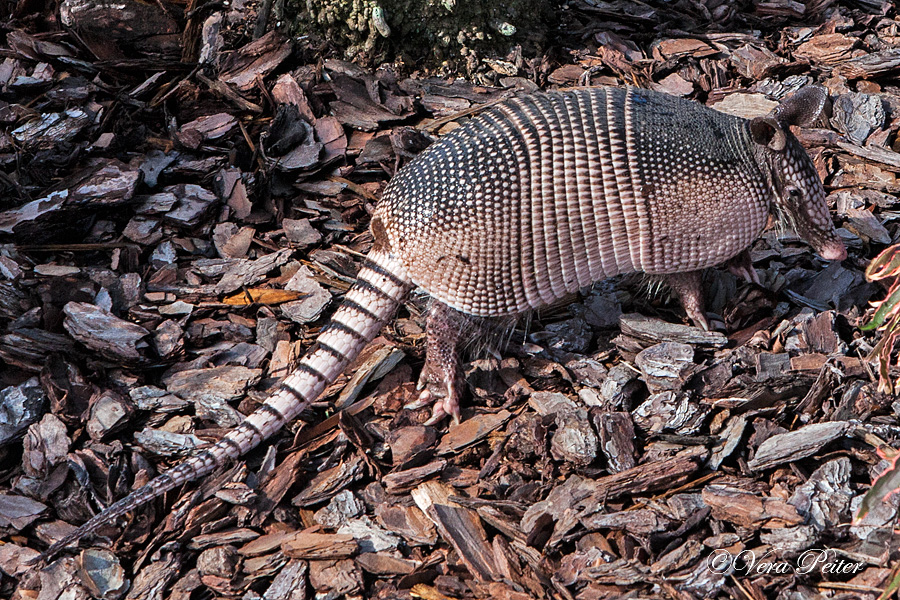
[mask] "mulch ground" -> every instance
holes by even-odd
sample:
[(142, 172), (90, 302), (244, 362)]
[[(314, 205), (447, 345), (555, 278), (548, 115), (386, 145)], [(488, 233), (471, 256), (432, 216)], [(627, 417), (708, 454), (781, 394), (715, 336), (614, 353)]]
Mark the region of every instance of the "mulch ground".
[[(473, 598), (870, 599), (893, 597), (898, 582), (897, 493), (854, 518), (874, 479), (897, 454), (900, 406), (868, 357), (880, 335), (857, 329), (885, 289), (862, 275), (870, 259), (900, 238), (900, 86), (900, 21), (891, 2), (656, 2), (575, 0), (568, 5), (547, 55), (494, 57), (470, 80), (397, 65), (365, 67), (341, 60), (337, 51), (271, 30), (252, 39), (256, 13), (239, 1), (185, 14), (183, 5), (125, 0), (129, 21), (102, 4), (72, 0), (49, 9), (22, 0), (0, 25), (0, 164), (0, 598), (31, 599)], [(233, 427), (263, 401), (328, 320), (372, 244), (368, 218), (389, 177), (427, 145), (485, 106), (518, 92), (578, 85), (637, 85), (687, 97), (744, 117), (765, 114), (784, 96), (812, 81), (829, 88), (831, 114), (798, 133), (826, 184), (829, 206), (850, 255), (841, 263), (822, 262), (792, 232), (772, 226), (749, 249), (760, 285), (711, 269), (704, 280), (714, 332), (690, 327), (670, 293), (638, 277), (602, 282), (571, 303), (536, 313), (499, 356), (477, 352), (466, 366), (467, 396), (461, 425), (425, 426), (429, 410), (408, 410), (424, 355), (423, 300), (415, 297), (303, 418), (222, 472), (166, 495), (37, 570), (26, 562), (90, 516)]]

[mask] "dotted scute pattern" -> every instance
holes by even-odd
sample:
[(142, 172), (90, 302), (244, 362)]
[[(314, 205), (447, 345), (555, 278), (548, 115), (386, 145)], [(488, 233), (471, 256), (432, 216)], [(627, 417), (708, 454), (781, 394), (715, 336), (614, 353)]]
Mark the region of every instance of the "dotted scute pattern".
[(467, 121), (402, 169), (389, 185), (375, 215), (383, 223), (390, 251), (403, 265), (412, 281), (441, 301), (462, 312), (479, 316), (505, 316), (544, 306), (591, 283), (624, 272), (672, 273), (719, 264), (746, 248), (764, 227), (771, 192), (765, 176), (755, 160), (746, 122), (682, 99), (638, 89), (585, 88), (576, 90), (516, 96)]
[(470, 313), (497, 311), (507, 312), (516, 305), (516, 289), (510, 282), (522, 280), (521, 259), (513, 253), (521, 247), (518, 229), (520, 218), (518, 200), (521, 196), (519, 171), (513, 139), (496, 110), (474, 119), (428, 149), (393, 180), (379, 208), (387, 213), (384, 220), (392, 251), (404, 262), (413, 280), (438, 298), (447, 298), (453, 306)]
[(648, 262), (642, 270), (655, 274), (691, 271), (722, 263), (749, 246), (766, 225), (772, 195), (771, 188), (753, 153), (754, 145), (745, 121), (707, 108), (689, 101), (649, 93), (635, 90), (635, 96), (641, 98), (641, 110), (633, 120), (633, 144), (637, 148), (642, 197), (649, 213), (650, 228)]
[(811, 159), (793, 135), (788, 136), (785, 152), (771, 159), (775, 166), (774, 171), (777, 179), (776, 186), (780, 191), (775, 200), (779, 214), (784, 217), (799, 236), (808, 242), (818, 251), (830, 244), (843, 245), (835, 231), (831, 215), (826, 200), (826, 194)]

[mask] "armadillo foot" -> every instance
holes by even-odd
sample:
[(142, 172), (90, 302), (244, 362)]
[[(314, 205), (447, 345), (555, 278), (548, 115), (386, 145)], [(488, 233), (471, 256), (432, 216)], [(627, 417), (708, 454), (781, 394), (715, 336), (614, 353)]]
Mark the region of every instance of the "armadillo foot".
[(461, 340), (466, 337), (472, 325), (471, 318), (440, 302), (435, 300), (430, 307), (426, 320), (426, 359), (416, 387), (421, 391), (417, 400), (407, 406), (411, 408), (420, 408), (431, 404), (434, 410), (427, 424), (437, 423), (446, 416), (450, 416), (454, 422), (459, 422), (460, 414), (460, 402), (463, 388), (458, 349)]
[(730, 272), (736, 276), (742, 278), (750, 283), (760, 284), (761, 283), (757, 272), (753, 266), (749, 251), (746, 249), (728, 261), (726, 265)]
[(677, 294), (688, 317), (694, 325), (709, 332), (710, 326), (704, 311), (704, 297), (702, 287), (702, 270), (665, 275), (666, 282)]

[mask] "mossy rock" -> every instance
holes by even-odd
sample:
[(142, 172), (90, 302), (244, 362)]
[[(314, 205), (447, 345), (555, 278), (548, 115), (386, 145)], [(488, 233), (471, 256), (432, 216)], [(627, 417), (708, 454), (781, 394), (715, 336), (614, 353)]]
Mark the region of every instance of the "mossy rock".
[(519, 45), (525, 57), (536, 55), (543, 44), (549, 29), (555, 21), (559, 0), (508, 0), (504, 2), (485, 2), (481, 0), (288, 0), (288, 21), (294, 33), (317, 35), (344, 50), (346, 58), (374, 64), (397, 59), (409, 63), (433, 67), (442, 65), (468, 72), (476, 69), (480, 58), (504, 58)]

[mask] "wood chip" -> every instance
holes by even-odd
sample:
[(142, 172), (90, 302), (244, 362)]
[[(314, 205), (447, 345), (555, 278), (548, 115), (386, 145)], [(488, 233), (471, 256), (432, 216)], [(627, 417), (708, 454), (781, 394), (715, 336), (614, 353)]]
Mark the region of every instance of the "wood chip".
[(824, 422), (805, 426), (795, 431), (775, 435), (765, 440), (757, 449), (753, 459), (748, 462), (748, 467), (757, 471), (764, 470), (783, 463), (798, 460), (813, 455), (829, 443), (842, 437), (851, 429), (851, 424), (846, 422)]
[(476, 443), (514, 416), (507, 411), (503, 410), (496, 414), (476, 415), (451, 428), (443, 437), (437, 449), (438, 456), (457, 452), (469, 445)]
[(727, 343), (727, 339), (722, 333), (711, 331), (703, 331), (702, 329), (669, 323), (635, 314), (626, 314), (620, 319), (623, 335), (630, 336), (650, 345), (666, 341), (710, 347), (724, 347)]
[(417, 487), (412, 493), (417, 505), (435, 524), (442, 538), (454, 548), (469, 571), (477, 580), (488, 581), (495, 579), (498, 575), (492, 552), (483, 528), (476, 512), (459, 506), (450, 500), (452, 490), (436, 482), (427, 482)]
[(68, 302), (63, 309), (65, 316), (64, 327), (72, 337), (89, 348), (113, 360), (125, 359), (138, 362), (145, 357), (141, 351), (147, 346), (145, 339), (149, 334), (148, 330), (140, 326), (117, 317), (108, 311), (94, 305), (81, 302)]
[(40, 517), (47, 509), (46, 505), (23, 496), (0, 494), (0, 526), (5, 527), (11, 527), (17, 531), (21, 530)]
[(281, 543), (281, 548), (285, 555), (294, 558), (310, 559), (315, 560), (344, 558), (352, 556), (358, 551), (357, 543), (351, 535), (328, 534), (301, 532), (297, 532), (284, 539)]
[(730, 522), (742, 527), (762, 526), (769, 529), (787, 527), (801, 524), (805, 521), (805, 517), (799, 513), (795, 507), (779, 498), (763, 497), (738, 489), (720, 485), (708, 485), (703, 490), (702, 494), (703, 500), (712, 510), (713, 517)]

